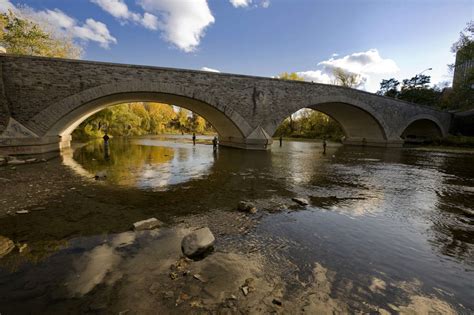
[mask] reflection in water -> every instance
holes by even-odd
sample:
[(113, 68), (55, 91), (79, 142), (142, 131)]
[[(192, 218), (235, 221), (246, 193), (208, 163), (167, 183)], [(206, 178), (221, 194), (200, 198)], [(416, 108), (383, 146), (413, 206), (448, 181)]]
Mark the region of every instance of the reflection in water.
[(135, 186), (143, 188), (158, 189), (162, 188), (166, 189), (170, 186), (206, 175), (209, 168), (212, 164), (205, 146), (197, 146), (190, 149), (184, 144), (174, 143), (171, 147), (163, 146), (163, 139), (129, 139), (117, 138), (105, 142), (101, 140), (93, 141), (74, 152), (74, 159), (81, 164), (89, 172), (91, 177), (100, 171), (107, 175), (107, 181), (116, 184), (126, 186)]
[[(64, 152), (62, 162), (80, 178), (89, 179), (88, 185), (66, 188), (61, 198), (49, 201), (45, 210), (27, 215), (0, 218), (0, 233), (15, 242), (17, 249), (0, 259), (0, 313), (25, 313), (32, 309), (45, 313), (121, 312), (127, 309), (137, 313), (202, 312), (227, 309), (231, 312), (270, 313), (274, 312), (305, 313), (437, 313), (473, 312), (474, 271), (474, 166), (470, 155), (421, 152), (410, 150), (343, 147), (329, 144), (324, 155), (321, 143), (287, 141), (283, 147), (274, 144), (271, 152), (246, 151), (222, 148), (214, 154), (210, 142), (193, 146), (191, 140), (180, 136), (170, 139), (159, 137), (110, 140), (108, 146), (101, 141), (88, 143), (74, 151)], [(216, 234), (216, 252), (200, 262), (182, 262), (180, 248), (181, 238), (191, 230), (206, 225)], [(130, 231), (131, 223), (154, 216), (167, 224), (158, 230), (138, 233)], [(259, 213), (252, 216), (234, 211), (240, 200), (249, 200), (256, 204)], [(307, 198), (311, 205), (302, 208), (290, 200), (296, 196)], [(185, 265), (174, 281), (170, 277), (178, 261)], [(106, 181), (97, 182), (92, 179), (97, 172), (107, 172)], [(240, 288), (245, 285), (253, 289), (246, 297)], [(23, 243), (28, 245), (21, 253), (17, 250)], [(31, 168), (32, 176), (41, 169)], [(57, 169), (64, 173), (58, 160)], [(276, 305), (274, 299), (282, 303), (283, 307)]]

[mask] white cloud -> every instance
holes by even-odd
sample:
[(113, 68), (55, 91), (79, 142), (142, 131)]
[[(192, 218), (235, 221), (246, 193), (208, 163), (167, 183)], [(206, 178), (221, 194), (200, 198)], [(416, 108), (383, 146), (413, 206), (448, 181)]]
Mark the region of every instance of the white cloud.
[(208, 5), (207, 0), (183, 0), (179, 1), (173, 0), (139, 0), (138, 3), (145, 11), (158, 15), (158, 21), (157, 25), (159, 29), (163, 31), (163, 38), (176, 46), (180, 49), (186, 52), (192, 52), (199, 46), (201, 38), (204, 36), (205, 29), (215, 21)]
[[(253, 0), (229, 0), (232, 5), (236, 8), (242, 8), (251, 6), (253, 2)], [(260, 5), (261, 7), (265, 8), (268, 8), (270, 5), (270, 0), (260, 0)], [(256, 7), (258, 7), (259, 5), (257, 4), (253, 6)]]
[(332, 78), (326, 73), (324, 73), (320, 70), (311, 70), (307, 71), (297, 72), (298, 76), (302, 77), (305, 81), (321, 83), (330, 84), (333, 82), (333, 78)]
[(379, 79), (377, 76), (397, 73), (399, 69), (395, 62), (390, 59), (385, 59), (381, 57), (377, 49), (371, 49), (367, 51), (355, 53), (338, 58), (338, 54), (333, 54), (331, 58), (327, 60), (317, 63), (320, 69), (296, 72), (298, 75), (302, 77), (307, 81), (311, 81), (319, 83), (332, 84), (336, 81), (333, 72), (335, 68), (339, 68), (348, 73), (359, 75), (359, 83), (357, 88), (366, 89), (373, 91), (377, 90), (378, 82), (373, 81), (373, 77)]
[(248, 7), (252, 2), (252, 0), (230, 0), (230, 2), (233, 6), (237, 8), (238, 7)]
[(204, 71), (213, 72), (220, 73), (220, 71), (215, 69), (206, 67), (202, 67), (200, 70)]
[(146, 28), (153, 30), (158, 30), (158, 21), (157, 17), (152, 14), (145, 12), (143, 16), (138, 13), (130, 11), (126, 3), (122, 0), (90, 0), (91, 2), (96, 4), (102, 8), (102, 9), (121, 21), (123, 22), (130, 21), (135, 23), (140, 24)]
[(371, 49), (367, 51), (355, 53), (336, 59), (333, 57), (328, 60), (317, 63), (326, 68), (340, 68), (353, 73), (362, 74), (381, 74), (394, 73), (400, 70), (392, 59), (383, 59), (380, 55), (377, 49)]
[(14, 5), (7, 0), (0, 0), (0, 12), (8, 12), (6, 11), (10, 10), (14, 11), (16, 9)]
[(109, 32), (106, 25), (103, 23), (89, 18), (84, 25), (80, 26), (74, 26), (73, 30), (73, 34), (77, 37), (84, 40), (88, 40), (98, 42), (103, 48), (108, 48), (111, 43), (116, 43), (117, 41)]
[(32, 8), (27, 6), (19, 7), (15, 7), (12, 3), (7, 0), (0, 0), (0, 12), (4, 12), (9, 9), (21, 16), (27, 17), (42, 25), (52, 32), (58, 34), (66, 34), (84, 41), (91, 41), (99, 43), (99, 45), (105, 48), (108, 48), (110, 44), (118, 42), (110, 33), (106, 25), (103, 23), (90, 18), (86, 20), (85, 24), (80, 25), (78, 21), (58, 9), (37, 11)]

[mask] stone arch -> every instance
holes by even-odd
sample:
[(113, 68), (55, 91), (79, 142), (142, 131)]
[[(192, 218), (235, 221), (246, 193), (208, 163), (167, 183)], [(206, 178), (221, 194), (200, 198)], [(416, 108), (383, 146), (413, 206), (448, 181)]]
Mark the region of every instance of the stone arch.
[(294, 106), (290, 109), (286, 110), (279, 118), (272, 123), (271, 135), (275, 132), (277, 127), (283, 122), (283, 120), (295, 112), (303, 108), (308, 108), (316, 110), (329, 116), (339, 123), (346, 136), (345, 143), (352, 144), (356, 144), (365, 143), (369, 145), (378, 145), (385, 146), (388, 139), (387, 131), (389, 129), (385, 122), (378, 113), (372, 110), (370, 106), (358, 100), (341, 95), (329, 95), (316, 98), (308, 104), (301, 106)]
[(88, 89), (59, 101), (42, 111), (30, 121), (29, 127), (39, 134), (48, 137), (60, 136), (66, 137), (83, 121), (88, 117), (106, 107), (125, 102), (139, 101), (160, 102), (171, 104), (185, 108), (195, 112), (210, 122), (215, 128), (222, 139), (242, 139), (252, 132), (252, 129), (239, 113), (228, 107), (221, 105), (218, 99), (206, 94), (202, 88), (178, 88), (170, 84), (162, 84), (134, 81), (117, 84), (108, 84)]
[(408, 137), (422, 137), (430, 139), (438, 138), (446, 136), (447, 132), (443, 129), (442, 125), (436, 118), (429, 115), (417, 115), (409, 120), (399, 131), (399, 134), (402, 139), (406, 139)]

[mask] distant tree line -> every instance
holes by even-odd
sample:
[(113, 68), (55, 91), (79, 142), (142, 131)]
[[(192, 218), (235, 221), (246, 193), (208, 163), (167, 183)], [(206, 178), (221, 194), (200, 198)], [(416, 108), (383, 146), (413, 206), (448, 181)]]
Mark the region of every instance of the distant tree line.
[(199, 134), (215, 133), (213, 127), (202, 117), (184, 108), (180, 108), (176, 111), (171, 105), (159, 103), (152, 103), (136, 102), (117, 105), (109, 107), (95, 114), (88, 118), (78, 126), (72, 135), (74, 139), (82, 139), (102, 137), (106, 133), (113, 136), (133, 136), (157, 134), (170, 133), (188, 133), (195, 132)]

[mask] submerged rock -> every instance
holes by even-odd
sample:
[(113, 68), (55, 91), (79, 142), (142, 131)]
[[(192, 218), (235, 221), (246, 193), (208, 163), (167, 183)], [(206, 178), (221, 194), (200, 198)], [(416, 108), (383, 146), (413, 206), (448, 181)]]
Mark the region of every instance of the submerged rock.
[(97, 180), (105, 180), (107, 178), (107, 174), (106, 171), (99, 171), (101, 172), (97, 172), (94, 177)]
[(257, 208), (255, 207), (253, 203), (246, 201), (240, 201), (238, 205), (237, 209), (242, 212), (247, 212), (253, 214), (257, 212)]
[(4, 257), (5, 256), (11, 252), (14, 248), (15, 246), (12, 240), (10, 240), (10, 239), (0, 235), (0, 258)]
[(157, 228), (161, 226), (162, 224), (162, 222), (155, 218), (150, 218), (148, 219), (136, 222), (133, 225), (134, 230), (137, 231), (149, 230)]
[(293, 201), (299, 204), (300, 205), (305, 206), (309, 204), (308, 200), (303, 198), (297, 197), (293, 198), (292, 197), (292, 201)]
[(215, 238), (209, 228), (205, 227), (197, 230), (187, 235), (182, 239), (181, 246), (182, 251), (184, 255), (190, 258), (197, 258), (203, 256), (208, 252), (212, 251), (215, 240)]

